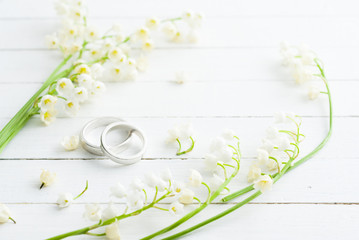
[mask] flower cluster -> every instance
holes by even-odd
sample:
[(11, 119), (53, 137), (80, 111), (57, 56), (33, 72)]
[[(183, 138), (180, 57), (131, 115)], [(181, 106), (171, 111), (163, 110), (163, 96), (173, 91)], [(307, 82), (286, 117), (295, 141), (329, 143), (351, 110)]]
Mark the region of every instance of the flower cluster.
[(198, 38), (198, 30), (203, 20), (203, 14), (187, 11), (180, 17), (169, 19), (161, 20), (156, 17), (149, 18), (144, 25), (140, 27), (132, 33), (126, 35), (121, 24), (115, 24), (108, 30), (103, 35), (97, 27), (88, 23), (88, 10), (84, 0), (71, 1), (67, 0), (59, 0), (56, 4), (57, 13), (62, 17), (62, 25), (60, 30), (46, 37), (46, 44), (51, 49), (60, 49), (65, 59), (71, 59), (71, 66), (65, 74), (57, 75), (49, 87), (48, 92), (37, 100), (35, 105), (39, 110), (41, 120), (47, 125), (54, 121), (58, 113), (64, 113), (69, 116), (77, 115), (81, 104), (96, 96), (100, 95), (106, 90), (104, 81), (117, 81), (136, 80), (139, 71), (146, 71), (148, 64), (147, 54), (154, 48), (153, 36), (161, 32), (168, 38), (175, 42), (182, 42), (187, 38), (189, 42), (196, 42)]
[[(190, 123), (187, 123), (183, 124), (175, 125), (172, 129), (168, 130), (168, 134), (167, 143), (173, 143), (177, 142), (179, 147), (177, 153), (175, 154), (179, 155), (182, 155), (190, 152), (194, 149), (195, 142), (193, 138), (194, 132), (193, 125)], [(190, 139), (191, 143), (190, 147), (186, 150), (182, 150), (182, 145), (181, 141), (188, 141)]]
[(313, 84), (313, 80), (320, 78), (320, 72), (318, 72), (317, 63), (318, 65), (319, 60), (317, 57), (315, 52), (309, 49), (307, 45), (303, 44), (298, 46), (291, 46), (286, 42), (282, 42), (280, 51), (282, 55), (283, 59), (283, 65), (288, 66), (290, 69), (297, 84), (306, 84), (308, 88), (308, 95), (309, 99), (313, 100), (317, 98), (322, 93), (320, 89), (317, 85)]
[[(167, 22), (163, 24), (162, 31), (167, 37), (170, 40), (174, 42), (186, 42), (195, 43), (199, 41), (199, 29), (201, 26), (204, 19), (204, 14), (199, 12), (194, 12), (190, 10), (189, 10), (185, 12), (184, 12), (181, 18), (182, 19), (184, 19), (184, 24), (178, 24), (178, 22), (172, 21)], [(187, 26), (182, 26), (185, 25)]]
[(254, 188), (261, 190), (263, 192), (270, 190), (272, 186), (273, 182), (272, 178), (275, 173), (280, 173), (284, 163), (285, 165), (289, 160), (293, 165), (292, 161), (299, 155), (299, 143), (303, 140), (304, 136), (300, 131), (301, 121), (300, 117), (295, 115), (292, 113), (279, 112), (274, 115), (275, 121), (274, 125), (269, 127), (266, 131), (266, 136), (262, 141), (262, 145), (257, 150), (257, 159), (255, 163), (251, 165), (248, 175), (248, 182), (254, 183)]

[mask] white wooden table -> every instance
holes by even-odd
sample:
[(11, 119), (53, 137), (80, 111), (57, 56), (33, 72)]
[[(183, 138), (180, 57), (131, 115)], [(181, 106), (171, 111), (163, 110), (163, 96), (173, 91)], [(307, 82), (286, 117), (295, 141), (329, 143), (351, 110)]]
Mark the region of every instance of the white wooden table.
[[(207, 16), (202, 35), (204, 40), (196, 46), (161, 43), (152, 55), (150, 70), (133, 83), (111, 83), (101, 101), (84, 106), (77, 117), (59, 119), (49, 127), (44, 127), (38, 119), (32, 119), (0, 156), (0, 201), (10, 207), (18, 223), (0, 225), (0, 239), (42, 239), (91, 224), (82, 218), (85, 203), (108, 203), (109, 187), (119, 180), (127, 185), (135, 174), (139, 176), (149, 170), (157, 171), (168, 166), (174, 171), (177, 179), (186, 180), (189, 168), (203, 169), (202, 158), (207, 150), (210, 138), (219, 134), (224, 127), (234, 129), (241, 138), (243, 157), (242, 176), (231, 185), (233, 190), (246, 185), (245, 177), (249, 165), (253, 160), (265, 129), (272, 122), (271, 115), (278, 110), (293, 111), (303, 116), (306, 139), (301, 151), (308, 153), (325, 135), (328, 127), (326, 98), (321, 98), (314, 102), (307, 100), (305, 91), (295, 86), (291, 78), (281, 65), (278, 45), (283, 39), (296, 44), (304, 42), (311, 46), (323, 60), (333, 93), (334, 103), (334, 132), (331, 141), (319, 155), (285, 177), (273, 187), (273, 191), (260, 197), (250, 204), (222, 219), (189, 235), (185, 239), (315, 239), (359, 239), (359, 155), (358, 151), (359, 91), (359, 6), (356, 0), (327, 0), (315, 1), (309, 0), (239, 1), (235, 0), (209, 1), (204, 0), (160, 1), (133, 0), (129, 1), (102, 0), (89, 2), (91, 19), (96, 24), (109, 25), (118, 20), (130, 30), (142, 23), (147, 16), (156, 15), (160, 17), (176, 16), (186, 9), (202, 10)], [(40, 85), (61, 59), (57, 52), (48, 50), (44, 46), (44, 36), (57, 30), (58, 22), (51, 2), (44, 0), (0, 0), (0, 126), (4, 125)], [(119, 166), (104, 158), (94, 157), (81, 149), (66, 153), (59, 143), (64, 136), (77, 133), (83, 124), (92, 118), (107, 115), (121, 116), (141, 126), (147, 133), (149, 140), (148, 150), (142, 163), (131, 166)], [(122, 239), (138, 239), (166, 226), (177, 218), (155, 210), (121, 223)], [(164, 142), (168, 129), (175, 124), (191, 120), (197, 132), (197, 144), (193, 152), (180, 158)], [(76, 193), (81, 191), (87, 178), (90, 183), (89, 191), (69, 208), (60, 210), (55, 204), (58, 193), (67, 191)], [(57, 172), (59, 181), (53, 186), (39, 190), (39, 176), (42, 168)], [(214, 204), (180, 229), (195, 223), (231, 206), (236, 201), (226, 204)], [(173, 84), (174, 72), (182, 70), (192, 74), (192, 81), (182, 86)]]

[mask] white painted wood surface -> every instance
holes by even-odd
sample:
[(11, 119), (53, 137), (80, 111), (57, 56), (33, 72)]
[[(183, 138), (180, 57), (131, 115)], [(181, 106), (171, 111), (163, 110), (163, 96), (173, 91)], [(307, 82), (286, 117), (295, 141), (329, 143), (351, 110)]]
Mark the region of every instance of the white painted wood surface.
[[(267, 126), (272, 122), (271, 116), (274, 111), (290, 110), (304, 116), (303, 130), (307, 137), (302, 147), (304, 153), (308, 153), (325, 135), (328, 126), (327, 119), (328, 111), (325, 97), (313, 102), (306, 99), (306, 89), (297, 88), (285, 69), (281, 67), (277, 45), (284, 39), (296, 44), (304, 42), (313, 47), (325, 62), (326, 72), (333, 92), (334, 108), (334, 128), (333, 137), (327, 147), (316, 157), (283, 178), (272, 191), (223, 219), (188, 236), (184, 239), (215, 239), (221, 238), (266, 239), (358, 239), (359, 208), (358, 145), (359, 98), (357, 92), (359, 88), (359, 71), (357, 57), (359, 53), (359, 6), (355, 0), (336, 1), (332, 0), (218, 1), (188, 1), (138, 0), (134, 1), (92, 0), (89, 4), (93, 23), (106, 26), (114, 22), (121, 22), (129, 29), (140, 25), (147, 16), (154, 15), (165, 17), (178, 15), (183, 9), (203, 10), (207, 17), (203, 32), (203, 41), (196, 46), (160, 42), (151, 56), (151, 68), (134, 83), (109, 83), (107, 95), (98, 101), (84, 106), (76, 118), (59, 118), (51, 127), (44, 127), (37, 118), (32, 119), (0, 156), (0, 201), (10, 207), (19, 224), (4, 224), (0, 226), (0, 239), (40, 239), (91, 224), (81, 217), (85, 203), (105, 203), (109, 201), (109, 187), (116, 181), (129, 183), (133, 175), (139, 175), (149, 170), (159, 171), (166, 167), (173, 169), (178, 179), (185, 180), (190, 168), (202, 169), (202, 160), (211, 138), (219, 134), (223, 128), (231, 128), (238, 132), (244, 156), (242, 174), (231, 186), (232, 191), (245, 185), (245, 175)], [(38, 87), (60, 60), (57, 53), (44, 48), (44, 36), (54, 31), (59, 26), (50, 0), (0, 0), (0, 126), (4, 125)], [(124, 167), (116, 165), (105, 158), (93, 156), (80, 149), (73, 152), (65, 152), (59, 144), (63, 136), (77, 133), (83, 124), (95, 116), (118, 115), (141, 126), (149, 137), (149, 147), (143, 161), (136, 165)], [(137, 239), (165, 226), (176, 219), (157, 211), (152, 211), (120, 224), (124, 239)], [(197, 144), (193, 152), (180, 158), (174, 155), (175, 150), (164, 143), (167, 131), (173, 124), (190, 121), (195, 125)], [(90, 183), (89, 191), (68, 209), (58, 210), (55, 204), (58, 193), (65, 191), (76, 193), (82, 189), (87, 178)], [(59, 180), (54, 186), (38, 191), (38, 177), (43, 167), (58, 172)], [(232, 203), (212, 205), (190, 223), (196, 223), (232, 205)], [(194, 80), (183, 86), (173, 85), (174, 73), (182, 70), (189, 72)]]

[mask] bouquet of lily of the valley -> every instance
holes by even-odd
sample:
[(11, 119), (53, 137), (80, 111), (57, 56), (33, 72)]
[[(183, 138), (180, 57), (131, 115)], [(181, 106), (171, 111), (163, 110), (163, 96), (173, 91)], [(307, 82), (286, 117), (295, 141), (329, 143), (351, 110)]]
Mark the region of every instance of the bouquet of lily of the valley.
[(39, 115), (42, 122), (48, 125), (55, 120), (58, 115), (74, 116), (80, 110), (80, 104), (100, 95), (105, 91), (104, 81), (128, 81), (136, 79), (138, 72), (144, 72), (148, 65), (147, 54), (156, 46), (153, 39), (163, 37), (167, 40), (178, 43), (185, 42), (195, 43), (198, 39), (198, 31), (203, 20), (203, 14), (190, 11), (184, 12), (181, 16), (162, 20), (155, 17), (147, 19), (144, 25), (130, 33), (125, 33), (122, 26), (116, 23), (111, 28), (104, 32), (99, 29), (88, 21), (88, 10), (84, 0), (61, 0), (56, 3), (56, 9), (61, 18), (61, 26), (60, 30), (46, 37), (46, 44), (51, 49), (59, 49), (64, 59), (55, 69), (39, 89), (24, 105), (0, 132), (0, 153), (25, 125), (32, 116)]

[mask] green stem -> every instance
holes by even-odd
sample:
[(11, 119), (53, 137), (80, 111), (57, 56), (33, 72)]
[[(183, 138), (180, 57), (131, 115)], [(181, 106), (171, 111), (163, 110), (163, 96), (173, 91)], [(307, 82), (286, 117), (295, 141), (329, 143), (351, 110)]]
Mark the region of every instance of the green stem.
[(87, 191), (88, 187), (88, 180), (86, 180), (86, 184), (85, 188), (78, 196), (73, 199), (74, 200), (78, 199), (80, 197)]
[[(181, 148), (180, 146), (180, 150), (175, 154), (179, 156), (180, 155), (181, 155), (191, 152), (193, 150), (195, 143), (195, 142), (191, 136), (190, 138), (191, 142), (191, 146), (186, 150), (181, 152), (181, 150), (180, 152)], [(180, 144), (179, 140), (177, 138), (178, 143)]]

